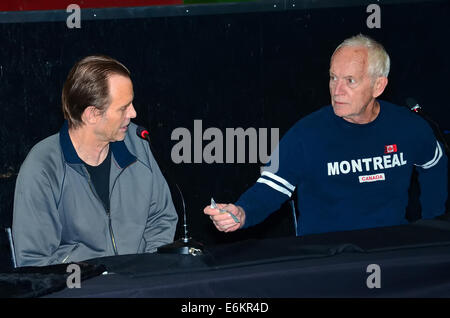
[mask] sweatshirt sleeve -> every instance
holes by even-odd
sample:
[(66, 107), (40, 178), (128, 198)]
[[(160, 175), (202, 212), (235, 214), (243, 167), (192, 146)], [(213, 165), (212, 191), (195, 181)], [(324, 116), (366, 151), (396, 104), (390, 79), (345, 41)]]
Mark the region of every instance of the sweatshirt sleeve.
[(20, 170), (16, 183), (14, 198), (13, 221), (13, 235), (15, 252), (18, 266), (43, 266), (52, 264), (57, 256), (55, 253), (59, 246), (61, 237), (62, 228), (57, 208), (57, 204), (51, 188), (49, 180), (44, 170), (37, 167), (31, 159), (25, 161)]
[(420, 140), (418, 152), (419, 152), (418, 158), (415, 163), (417, 169), (420, 188), (420, 200), (422, 211), (422, 218), (427, 219), (433, 218), (441, 215), (445, 213), (445, 206), (448, 195), (448, 159), (442, 143), (437, 140), (431, 128), (426, 124)]
[(283, 203), (290, 199), (301, 177), (301, 170), (304, 160), (298, 125), (296, 125), (287, 132), (271, 155), (270, 160), (266, 166), (262, 168), (261, 176), (257, 179), (256, 183), (245, 192), (241, 196), (235, 204), (242, 207), (246, 214), (246, 218), (244, 228), (252, 226), (261, 222), (271, 214), (279, 209)]
[(151, 167), (153, 172), (152, 183), (152, 197), (149, 215), (148, 217), (144, 234), (144, 238), (146, 243), (145, 252), (154, 252), (161, 246), (173, 242), (175, 234), (178, 216), (173, 203), (169, 187), (154, 158), (150, 152), (149, 156)]

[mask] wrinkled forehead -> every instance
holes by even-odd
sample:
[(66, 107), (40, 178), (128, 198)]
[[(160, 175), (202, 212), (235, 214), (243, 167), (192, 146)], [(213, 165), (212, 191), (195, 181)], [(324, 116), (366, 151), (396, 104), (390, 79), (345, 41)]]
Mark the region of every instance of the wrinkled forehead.
[(363, 76), (367, 74), (368, 68), (368, 50), (363, 47), (354, 47), (346, 46), (338, 49), (333, 55), (330, 62), (330, 72), (338, 76)]

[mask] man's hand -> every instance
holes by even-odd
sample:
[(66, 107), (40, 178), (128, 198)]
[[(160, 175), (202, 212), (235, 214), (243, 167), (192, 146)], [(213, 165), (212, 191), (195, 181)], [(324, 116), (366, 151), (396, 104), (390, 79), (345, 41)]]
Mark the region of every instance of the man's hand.
[[(240, 206), (236, 206), (232, 204), (217, 204), (218, 209), (214, 209), (209, 205), (204, 208), (204, 213), (209, 216), (218, 230), (224, 232), (231, 232), (236, 230), (240, 228), (244, 225), (245, 219), (245, 212)], [(231, 213), (237, 217), (240, 222), (238, 223), (234, 220), (230, 214), (225, 212), (220, 212), (219, 209), (225, 210)]]

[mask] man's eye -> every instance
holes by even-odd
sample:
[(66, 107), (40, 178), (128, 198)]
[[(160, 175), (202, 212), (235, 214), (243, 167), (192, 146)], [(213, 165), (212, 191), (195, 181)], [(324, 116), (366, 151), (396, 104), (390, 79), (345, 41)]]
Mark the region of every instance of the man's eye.
[(331, 81), (335, 81), (336, 79), (336, 77), (332, 75), (330, 75), (330, 79)]
[(350, 78), (348, 80), (349, 85), (350, 84), (355, 84), (356, 82), (354, 79)]

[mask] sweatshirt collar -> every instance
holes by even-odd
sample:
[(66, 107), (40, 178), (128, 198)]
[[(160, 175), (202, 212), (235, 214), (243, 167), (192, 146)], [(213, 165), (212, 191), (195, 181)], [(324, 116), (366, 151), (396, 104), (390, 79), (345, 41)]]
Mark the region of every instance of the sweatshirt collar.
[[(68, 128), (68, 124), (67, 120), (66, 120), (60, 130), (60, 143), (64, 157), (67, 163), (72, 164), (85, 164), (78, 155), (74, 147), (69, 135)], [(130, 153), (124, 141), (117, 141), (109, 143), (114, 158), (121, 169), (136, 161), (136, 157)]]

